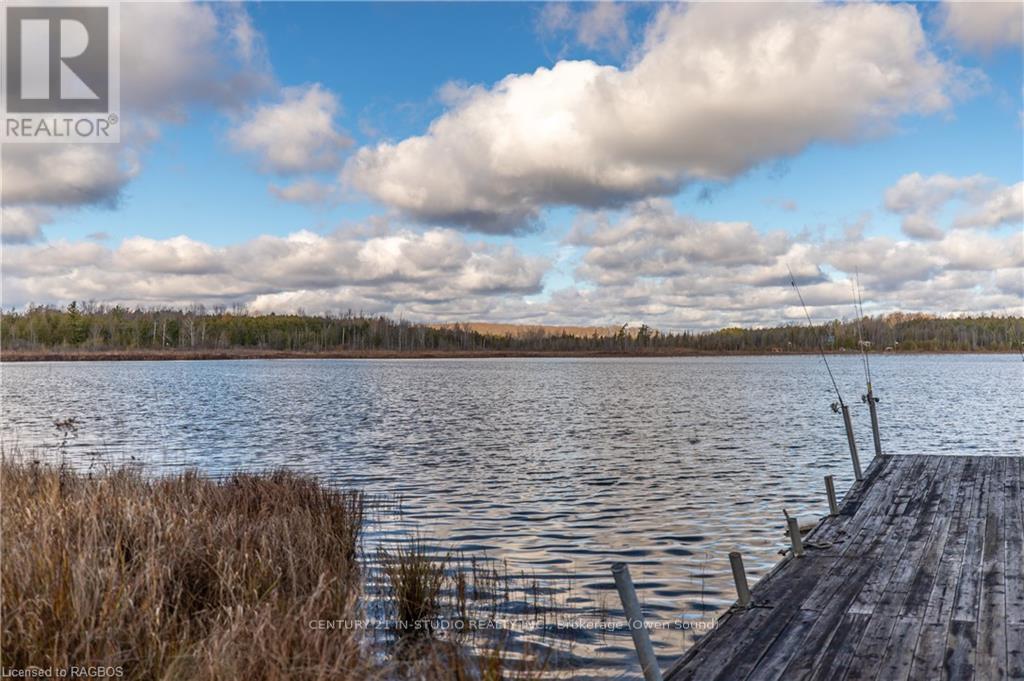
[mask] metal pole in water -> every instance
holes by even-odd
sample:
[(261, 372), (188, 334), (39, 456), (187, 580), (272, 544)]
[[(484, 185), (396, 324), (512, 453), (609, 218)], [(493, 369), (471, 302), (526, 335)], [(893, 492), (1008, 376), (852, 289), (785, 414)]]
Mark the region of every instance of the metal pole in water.
[(742, 556), (740, 552), (730, 552), (729, 557), (737, 593), (737, 602), (740, 606), (745, 608), (749, 606), (751, 599), (751, 593), (747, 581)]
[(830, 516), (837, 516), (839, 512), (834, 484), (833, 476), (828, 475), (824, 477), (830, 512)]
[(800, 532), (798, 519), (795, 517), (789, 517), (787, 520), (793, 553), (795, 557), (800, 557), (804, 555), (804, 549)]
[(643, 615), (627, 565), (621, 562), (615, 562), (611, 568), (617, 590), (621, 600), (635, 648), (638, 654), (645, 681), (662, 681), (662, 676), (650, 638), (649, 633), (644, 624)]
[(843, 418), (855, 475), (856, 481), (863, 481), (863, 476), (856, 444), (854, 437), (851, 419), (848, 405), (842, 404), (841, 409)]
[(870, 383), (867, 384), (867, 393), (865, 400), (869, 407), (874, 445), (875, 453), (876, 458), (882, 456), (882, 450), (881, 446), (877, 412), (877, 406), (878, 398), (874, 398), (872, 387)]

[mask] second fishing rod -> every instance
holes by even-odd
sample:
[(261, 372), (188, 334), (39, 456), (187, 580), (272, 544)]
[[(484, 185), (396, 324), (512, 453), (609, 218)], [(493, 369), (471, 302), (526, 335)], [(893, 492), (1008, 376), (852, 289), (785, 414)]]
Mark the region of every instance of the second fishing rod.
[(877, 405), (880, 400), (873, 394), (873, 382), (870, 367), (870, 362), (867, 350), (867, 344), (863, 337), (862, 323), (864, 318), (862, 290), (860, 286), (859, 275), (859, 267), (855, 270), (854, 289), (854, 304), (857, 315), (858, 343), (860, 347), (865, 374), (867, 394), (862, 396), (862, 401), (867, 404), (869, 408), (875, 454), (876, 457), (881, 457), (882, 451), (877, 410)]
[[(848, 406), (843, 399), (828, 361), (821, 339), (819, 334), (817, 341), (819, 352), (830, 379), (838, 401), (831, 405), (834, 412), (842, 414), (856, 481), (864, 480), (856, 443), (853, 432), (852, 422)], [(814, 332), (815, 328), (804, 300), (791, 269), (787, 266), (790, 276), (790, 284), (796, 292), (812, 332)]]

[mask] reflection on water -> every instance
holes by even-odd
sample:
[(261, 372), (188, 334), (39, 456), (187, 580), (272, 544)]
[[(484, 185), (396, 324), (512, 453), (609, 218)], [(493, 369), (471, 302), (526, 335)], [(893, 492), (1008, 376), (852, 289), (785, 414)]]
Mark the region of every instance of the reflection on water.
[[(330, 482), (403, 497), (404, 519), (378, 529), (378, 538), (416, 525), (420, 532), (540, 576), (561, 595), (564, 619), (619, 613), (609, 567), (616, 560), (628, 561), (648, 612), (668, 627), (654, 631), (657, 649), (666, 664), (695, 639), (690, 623), (710, 622), (734, 599), (726, 553), (741, 550), (753, 580), (767, 572), (784, 546), (782, 509), (809, 519), (827, 511), (822, 476), (834, 474), (840, 491), (853, 482), (841, 419), (828, 408), (834, 396), (819, 357), (809, 357), (635, 359), (317, 360), (4, 364), (2, 370), (4, 448), (55, 447), (61, 441), (52, 421), (75, 416), (80, 427), (65, 449), (75, 462), (139, 460), (154, 468), (194, 466), (210, 472), (283, 466), (312, 473)], [(943, 356), (873, 357), (884, 449), (890, 453), (1020, 454), (1024, 421), (1020, 356)], [(581, 677), (637, 674), (629, 634), (594, 631), (576, 631), (563, 662)], [(851, 403), (864, 465), (873, 453), (860, 363), (856, 357), (837, 357), (832, 363), (845, 399)]]

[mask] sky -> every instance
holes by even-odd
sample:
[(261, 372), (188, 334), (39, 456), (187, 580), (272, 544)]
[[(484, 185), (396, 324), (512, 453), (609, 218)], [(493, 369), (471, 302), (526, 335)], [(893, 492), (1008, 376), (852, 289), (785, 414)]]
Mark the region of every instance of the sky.
[(804, 319), (789, 279), (791, 271), (815, 319), (850, 318), (854, 313), (852, 283), (859, 278), (866, 312), (1024, 313), (1024, 97), (1021, 3), (430, 3), (265, 3), (124, 3), (121, 10), (121, 142), (117, 144), (7, 144), (2, 147), (2, 302), (5, 309), (82, 300), (142, 307), (245, 304), (252, 312), (365, 313), (415, 320), (599, 325), (644, 323), (665, 330), (775, 325)]

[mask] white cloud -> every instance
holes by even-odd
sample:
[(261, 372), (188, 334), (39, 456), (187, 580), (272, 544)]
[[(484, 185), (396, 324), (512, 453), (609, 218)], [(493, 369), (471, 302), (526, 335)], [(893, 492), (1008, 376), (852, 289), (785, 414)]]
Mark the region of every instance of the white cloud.
[(573, 25), (575, 16), (573, 9), (570, 3), (564, 2), (550, 2), (545, 4), (538, 16), (537, 26), (541, 33), (547, 34), (570, 29)]
[(627, 21), (627, 4), (602, 0), (594, 3), (584, 3), (581, 9), (575, 8), (572, 3), (562, 2), (552, 2), (545, 5), (538, 18), (538, 27), (543, 35), (569, 32), (578, 43), (593, 50), (604, 50), (613, 54), (621, 54), (629, 48), (629, 27)]
[(756, 4), (738, 12), (729, 5), (698, 3), (683, 10), (665, 9), (648, 32), (644, 47), (624, 69), (586, 61), (562, 61), (529, 74), (510, 75), (489, 89), (476, 88), (430, 125), (427, 134), (362, 149), (347, 163), (345, 178), (362, 191), (421, 220), (456, 223), (491, 232), (509, 232), (530, 225), (544, 204), (574, 204), (589, 207), (615, 206), (639, 197), (670, 193), (690, 179), (729, 179), (768, 159), (794, 155), (816, 140), (850, 140), (882, 130), (901, 114), (934, 112), (948, 107), (953, 70), (929, 52), (917, 12), (912, 5), (839, 4)]
[(99, 203), (113, 205), (122, 187), (139, 172), (139, 167), (135, 152), (120, 145), (96, 144), (5, 144), (2, 163), (3, 174), (2, 201), (5, 206), (32, 203), (64, 207)]
[(960, 178), (939, 174), (926, 177), (917, 172), (902, 177), (885, 192), (885, 205), (888, 210), (902, 216), (902, 229), (908, 236), (927, 239), (937, 239), (943, 237), (944, 231), (937, 223), (938, 212), (949, 202), (955, 199), (965, 200), (979, 197), (991, 183), (991, 179), (978, 175)]
[(259, 155), (264, 170), (284, 175), (317, 172), (340, 168), (342, 151), (353, 143), (350, 139), (336, 130), (334, 120), (341, 108), (336, 96), (318, 84), (308, 86), (283, 89), (281, 101), (274, 104), (261, 106), (250, 112), (244, 121), (229, 133), (229, 138), (236, 148)]
[(1020, 312), (1024, 238), (973, 228), (956, 229), (933, 241), (853, 234), (827, 240), (760, 230), (748, 222), (703, 221), (679, 213), (665, 200), (646, 200), (615, 214), (596, 213), (583, 219), (562, 247), (572, 252), (566, 264), (576, 263), (576, 283), (540, 294), (551, 261), (527, 255), (513, 247), (474, 242), (456, 230), (435, 228), (419, 231), (379, 222), (325, 235), (302, 230), (283, 237), (267, 235), (223, 247), (182, 236), (169, 239), (130, 238), (112, 247), (89, 241), (6, 245), (3, 255), (3, 306), (88, 299), (112, 303), (166, 305), (248, 303), (253, 309), (268, 312), (359, 310), (416, 319), (484, 320), (566, 324), (610, 324), (633, 320), (668, 329), (775, 324), (803, 316), (789, 283), (791, 269), (815, 318), (820, 320), (852, 315), (850, 276), (859, 269), (869, 313), (899, 309), (939, 313)]
[(1024, 268), (1014, 268), (1000, 269), (995, 274), (996, 285), (1001, 291), (1018, 296), (1021, 309), (1024, 308)]
[(965, 206), (951, 225), (958, 227), (996, 227), (1024, 220), (1024, 182), (1010, 187), (1001, 186), (993, 179), (980, 175), (957, 177), (941, 174), (924, 176), (919, 173), (911, 173), (900, 178), (885, 194), (885, 205), (888, 210), (902, 216), (902, 230), (909, 236), (922, 239), (941, 239), (946, 232), (941, 223), (941, 213), (953, 201)]
[(337, 189), (335, 185), (321, 182), (313, 179), (305, 179), (286, 185), (271, 184), (269, 188), (272, 195), (282, 200), (295, 203), (312, 204), (321, 204), (330, 202), (337, 197)]
[(183, 235), (167, 239), (159, 240), (139, 236), (125, 239), (117, 250), (113, 252), (113, 264), (119, 269), (130, 271), (143, 271), (156, 274), (205, 274), (224, 271), (225, 264), (221, 254), (211, 246)]
[(933, 252), (942, 259), (944, 270), (975, 270), (985, 272), (990, 272), (997, 269), (1024, 266), (1024, 239), (1021, 234), (1012, 234), (1000, 237), (982, 232), (958, 230), (949, 234), (943, 239), (935, 244)]
[(183, 121), (188, 106), (198, 103), (207, 103), (221, 108), (236, 109), (254, 94), (270, 86), (272, 79), (262, 53), (262, 37), (254, 29), (244, 8), (234, 3), (151, 2), (139, 3), (123, 3), (121, 10), (122, 35), (121, 50), (122, 55), (121, 86), (122, 104), (129, 114), (142, 114), (162, 120)]
[(465, 305), (475, 309), (496, 305), (498, 300), (539, 293), (548, 264), (545, 259), (525, 256), (512, 246), (499, 247), (470, 242), (454, 230), (432, 229), (422, 232), (377, 227), (338, 232), (324, 236), (301, 230), (285, 237), (265, 236), (220, 248), (183, 236), (167, 239), (129, 238), (113, 249), (93, 242), (58, 241), (40, 245), (14, 245), (4, 249), (4, 306), (86, 299), (142, 305), (247, 302), (262, 310), (293, 310), (300, 305), (313, 312), (348, 307), (358, 309), (370, 300), (374, 311), (396, 313), (409, 304), (417, 304), (424, 314), (438, 305)]
[(957, 218), (954, 224), (959, 227), (997, 227), (1002, 225), (1024, 222), (1024, 181), (1012, 186), (996, 188), (980, 205)]
[(236, 56), (243, 63), (253, 65), (260, 65), (260, 70), (267, 70), (268, 65), (266, 51), (262, 34), (254, 27), (251, 16), (245, 10), (241, 3), (229, 5), (231, 13), (230, 32)]
[(943, 2), (944, 18), (943, 31), (964, 48), (970, 50), (983, 53), (989, 53), (1002, 47), (1021, 46), (1024, 29), (1024, 4), (1018, 1), (975, 2), (953, 1)]
[(763, 236), (748, 222), (705, 222), (677, 214), (668, 201), (650, 200), (632, 206), (628, 214), (618, 223), (611, 223), (601, 215), (590, 225), (578, 225), (569, 238), (570, 243), (588, 248), (579, 273), (585, 278), (607, 283), (643, 276), (674, 276), (686, 274), (705, 264), (735, 268), (745, 265), (769, 265), (790, 248), (791, 238), (782, 231)]
[[(124, 3), (121, 8), (121, 144), (32, 144), (5, 145), (2, 161), (2, 202), (5, 207), (28, 204), (65, 207), (92, 205), (115, 206), (125, 185), (139, 173), (141, 152), (159, 135), (161, 123), (183, 121), (188, 107), (202, 103), (232, 110), (271, 81), (267, 65), (261, 59), (260, 39), (241, 5), (218, 5), (176, 2), (146, 3)], [(235, 35), (236, 50), (225, 49)]]
[(568, 239), (578, 250), (577, 286), (554, 294), (544, 313), (550, 322), (612, 323), (626, 319), (641, 320), (660, 328), (710, 328), (733, 324), (747, 325), (774, 324), (804, 316), (789, 285), (790, 269), (816, 319), (850, 316), (853, 312), (850, 279), (859, 270), (869, 312), (899, 309), (948, 314), (954, 312), (1017, 311), (1021, 305), (1015, 277), (1024, 263), (1024, 240), (1019, 233), (1001, 236), (975, 229), (957, 229), (932, 242), (877, 236), (864, 238), (858, 232), (823, 241), (804, 236), (764, 232), (745, 222), (705, 222), (676, 212), (668, 202), (650, 199), (632, 206), (619, 217), (597, 214), (579, 224)]
[(626, 18), (627, 4), (602, 0), (591, 5), (580, 15), (577, 36), (580, 43), (593, 49), (605, 47), (613, 52), (620, 52), (629, 47), (629, 33)]
[(52, 221), (52, 217), (49, 211), (35, 207), (27, 206), (3, 206), (0, 210), (0, 239), (4, 243), (12, 244), (36, 242), (42, 239), (42, 225)]

